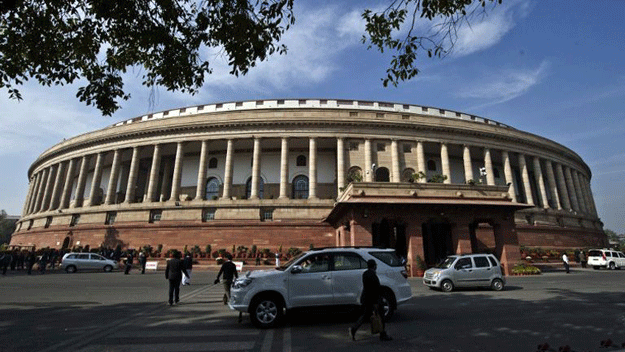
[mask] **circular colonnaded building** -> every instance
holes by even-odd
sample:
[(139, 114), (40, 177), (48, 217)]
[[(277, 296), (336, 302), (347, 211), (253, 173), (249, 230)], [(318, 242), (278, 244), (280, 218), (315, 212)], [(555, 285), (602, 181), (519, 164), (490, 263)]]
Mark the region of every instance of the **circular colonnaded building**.
[(64, 248), (105, 245), (135, 248), (162, 244), (164, 249), (211, 245), (215, 249), (239, 246), (278, 249), (330, 246), (390, 246), (407, 259), (413, 275), (419, 257), (430, 266), (449, 253), (492, 251), (500, 258), (506, 270), (520, 258), (519, 245), (553, 248), (599, 247), (608, 244), (597, 214), (590, 186), (591, 170), (575, 152), (557, 143), (489, 119), (443, 109), (406, 104), (330, 99), (287, 99), (220, 103), (175, 109), (142, 116), (66, 140), (43, 152), (28, 170), (29, 188), (22, 215), (10, 245)]

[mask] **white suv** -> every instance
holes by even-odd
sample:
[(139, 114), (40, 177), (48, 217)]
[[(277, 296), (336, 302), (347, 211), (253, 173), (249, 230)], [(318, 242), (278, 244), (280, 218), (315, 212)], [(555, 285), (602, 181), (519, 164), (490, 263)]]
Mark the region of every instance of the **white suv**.
[(252, 322), (258, 327), (265, 328), (276, 326), (283, 317), (285, 309), (345, 305), (359, 306), (363, 288), (362, 275), (367, 268), (367, 260), (374, 259), (377, 263), (377, 273), (382, 289), (385, 318), (390, 318), (397, 306), (413, 297), (404, 265), (393, 249), (385, 249), (366, 247), (334, 247), (332, 248), (313, 249), (297, 256), (274, 270), (261, 270), (248, 272), (233, 283), (231, 299), (229, 305), (231, 309), (250, 313)]
[(598, 269), (601, 267), (605, 268), (614, 269), (618, 268), (625, 267), (625, 255), (623, 252), (607, 249), (591, 249), (588, 253), (588, 265), (592, 266), (594, 269)]

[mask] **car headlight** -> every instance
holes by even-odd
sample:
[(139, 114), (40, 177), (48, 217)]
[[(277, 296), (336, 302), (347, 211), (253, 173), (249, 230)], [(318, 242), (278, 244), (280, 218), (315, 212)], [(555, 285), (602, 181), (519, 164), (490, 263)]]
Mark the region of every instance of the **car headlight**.
[(435, 281), (436, 280), (440, 277), (441, 273), (440, 271), (435, 271), (437, 272), (434, 272), (432, 277)]
[(234, 281), (233, 288), (238, 289), (243, 288), (249, 285), (253, 280), (252, 278), (246, 277), (245, 278), (241, 278)]

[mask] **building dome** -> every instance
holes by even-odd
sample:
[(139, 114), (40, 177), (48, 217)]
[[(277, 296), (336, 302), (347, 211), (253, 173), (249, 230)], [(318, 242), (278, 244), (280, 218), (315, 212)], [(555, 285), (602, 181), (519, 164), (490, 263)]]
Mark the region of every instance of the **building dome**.
[[(265, 248), (349, 245), (375, 245), (394, 246), (412, 261), (419, 256), (431, 262), (444, 254), (462, 251), (490, 250), (502, 254), (508, 246), (533, 246), (563, 248), (603, 246), (606, 242), (590, 188), (591, 170), (575, 152), (553, 141), (489, 119), (443, 109), (406, 104), (330, 99), (287, 99), (219, 103), (175, 109), (134, 118), (63, 141), (43, 152), (28, 170), (29, 188), (22, 215), (10, 245), (45, 247), (102, 246), (141, 247), (163, 245), (164, 249), (211, 245), (213, 249), (240, 246)], [(510, 218), (514, 239), (498, 243), (497, 229), (502, 226), (492, 215)], [(388, 212), (383, 218), (345, 216), (347, 208), (360, 214), (381, 209)], [(431, 215), (417, 223), (410, 223), (422, 210)], [(503, 202), (508, 210), (498, 214), (497, 205), (495, 200)], [(462, 219), (464, 213), (471, 213), (468, 223)], [(391, 203), (395, 208), (374, 208)], [(466, 205), (480, 203), (480, 209)], [(462, 238), (471, 242), (461, 246)], [(479, 209), (482, 213), (462, 209)]]

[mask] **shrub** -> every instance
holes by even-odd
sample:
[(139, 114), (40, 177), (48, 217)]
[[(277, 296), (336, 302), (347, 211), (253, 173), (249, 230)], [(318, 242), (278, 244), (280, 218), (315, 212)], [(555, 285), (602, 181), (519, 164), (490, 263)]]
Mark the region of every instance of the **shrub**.
[(517, 275), (536, 275), (541, 274), (541, 273), (540, 269), (534, 266), (525, 264), (523, 263), (519, 263), (512, 268), (512, 274)]

